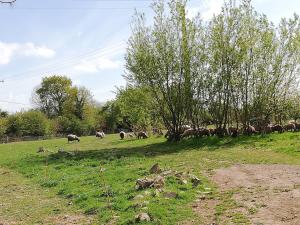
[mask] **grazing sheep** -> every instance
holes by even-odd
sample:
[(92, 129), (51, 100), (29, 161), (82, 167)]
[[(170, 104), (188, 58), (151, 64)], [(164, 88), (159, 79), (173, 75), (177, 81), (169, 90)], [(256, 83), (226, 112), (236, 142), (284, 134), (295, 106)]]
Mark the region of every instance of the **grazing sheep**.
[(148, 136), (146, 132), (139, 132), (137, 136), (138, 139), (144, 139), (148, 138)]
[(69, 144), (71, 140), (71, 142), (73, 142), (77, 140), (79, 142), (80, 142), (80, 138), (78, 136), (71, 134), (70, 133), (67, 137), (68, 141)]
[(197, 128), (197, 133), (198, 137), (207, 136), (209, 137), (211, 134), (209, 129), (205, 128), (199, 128), (198, 130)]
[(265, 133), (268, 134), (272, 133), (272, 125), (268, 124), (264, 129)]
[(295, 129), (296, 131), (300, 131), (300, 124), (299, 123), (295, 123)]
[(196, 130), (192, 128), (186, 130), (182, 133), (184, 134), (181, 134), (181, 138), (187, 138), (192, 137), (196, 134)]
[(256, 129), (252, 126), (250, 125), (246, 128), (244, 128), (244, 134), (250, 135), (258, 133), (258, 131), (256, 131)]
[(210, 128), (209, 131), (212, 137), (213, 136), (216, 134), (216, 129), (212, 128)]
[(119, 135), (120, 135), (121, 140), (123, 140), (125, 137), (126, 133), (123, 131), (121, 131)]
[(157, 128), (153, 128), (152, 131), (153, 135), (163, 135), (163, 131), (162, 133), (161, 129)]
[(219, 136), (217, 137), (222, 137), (230, 135), (229, 134), (228, 129), (226, 128), (218, 127), (220, 128), (216, 128), (215, 131), (215, 135)]
[(103, 131), (99, 132), (96, 132), (96, 137), (101, 138), (101, 139), (105, 137), (105, 135)]
[(233, 137), (237, 137), (239, 135), (239, 131), (238, 128), (234, 127), (229, 127), (228, 129), (229, 135), (231, 135)]
[(273, 132), (277, 131), (279, 133), (283, 133), (284, 131), (283, 127), (281, 125), (275, 124), (277, 125), (272, 126), (272, 130)]
[(292, 123), (290, 123), (286, 125), (284, 127), (285, 132), (286, 131), (295, 131), (296, 129), (296, 125)]

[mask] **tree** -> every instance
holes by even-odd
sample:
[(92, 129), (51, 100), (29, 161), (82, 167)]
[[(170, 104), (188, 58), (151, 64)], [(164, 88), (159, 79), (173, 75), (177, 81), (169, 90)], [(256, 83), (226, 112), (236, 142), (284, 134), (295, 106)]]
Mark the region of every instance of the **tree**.
[(64, 76), (54, 75), (52, 76), (43, 78), (41, 85), (35, 90), (34, 97), (33, 101), (37, 104), (38, 108), (50, 118), (52, 118), (63, 115), (63, 108), (65, 103), (69, 96), (69, 92), (71, 88), (72, 84), (72, 81), (68, 78)]
[(116, 103), (120, 109), (121, 116), (127, 123), (130, 128), (136, 130), (147, 130), (151, 125), (156, 127), (159, 126), (159, 118), (158, 113), (153, 103), (153, 99), (151, 93), (148, 88), (144, 87), (137, 88), (129, 86), (125, 88), (118, 88), (117, 93), (115, 104)]
[(194, 46), (194, 26), (192, 22), (186, 18), (186, 1), (171, 1), (169, 4), (169, 13), (164, 5), (164, 1), (158, 1), (153, 4), (155, 15), (153, 27), (146, 27), (144, 16), (137, 13), (132, 35), (130, 39), (126, 57), (126, 66), (128, 73), (126, 76), (128, 82), (132, 85), (149, 87), (155, 100), (155, 106), (159, 111), (165, 126), (166, 126), (172, 135), (170, 135), (170, 140), (179, 140), (181, 127), (190, 116), (190, 107), (193, 95), (191, 86), (190, 60), (192, 57), (192, 52), (189, 46)]

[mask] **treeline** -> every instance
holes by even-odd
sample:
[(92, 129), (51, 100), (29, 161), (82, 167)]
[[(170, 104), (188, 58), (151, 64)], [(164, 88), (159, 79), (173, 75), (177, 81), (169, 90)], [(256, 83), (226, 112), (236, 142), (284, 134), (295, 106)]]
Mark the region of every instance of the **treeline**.
[(46, 135), (59, 136), (73, 133), (79, 135), (94, 135), (96, 130), (103, 130), (108, 133), (116, 132), (123, 128), (130, 129), (131, 125), (126, 122), (126, 117), (123, 118), (119, 106), (115, 106), (116, 102), (108, 102), (104, 105), (101, 105), (94, 100), (92, 95), (88, 89), (84, 87), (79, 87), (72, 85), (72, 80), (65, 76), (53, 75), (54, 76), (44, 77), (41, 83), (33, 92), (32, 100), (34, 104), (34, 108), (30, 110), (11, 114), (4, 111), (0, 111), (0, 137), (44, 136)]
[(300, 29), (299, 16), (295, 14), (291, 19), (282, 19), (278, 26), (269, 21), (266, 16), (255, 11), (250, 0), (242, 0), (239, 5), (235, 7), (235, 1), (226, 1), (220, 14), (215, 16), (209, 22), (203, 22), (199, 15), (194, 18), (187, 18), (186, 0), (173, 0), (168, 2), (160, 0), (154, 2), (153, 9), (155, 14), (153, 25), (146, 25), (144, 14), (136, 14), (133, 25), (132, 35), (128, 43), (126, 59), (126, 78), (130, 87), (135, 88), (145, 88), (150, 91), (153, 105), (164, 124), (171, 134), (169, 139), (180, 140), (181, 127), (185, 124), (191, 124), (196, 128), (213, 124), (218, 128), (224, 129), (229, 126), (242, 127), (246, 128), (251, 124), (255, 123), (259, 126), (265, 126), (271, 122), (281, 124), (287, 119), (299, 119), (299, 91), (298, 87), (300, 54)]

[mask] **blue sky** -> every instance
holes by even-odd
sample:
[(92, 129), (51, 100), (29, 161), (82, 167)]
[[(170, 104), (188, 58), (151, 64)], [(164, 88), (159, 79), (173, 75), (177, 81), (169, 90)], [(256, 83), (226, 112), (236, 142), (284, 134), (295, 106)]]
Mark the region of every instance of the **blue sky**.
[[(66, 75), (72, 79), (75, 85), (83, 85), (90, 89), (94, 97), (98, 101), (103, 102), (114, 98), (115, 86), (126, 85), (122, 75), (124, 71), (124, 57), (126, 42), (130, 35), (130, 22), (135, 9), (146, 13), (147, 17), (151, 18), (153, 14), (149, 6), (152, 1), (144, 0), (62, 0), (41, 1), (33, 0), (18, 0), (13, 7), (0, 5), (0, 19), (1, 23), (0, 36), (0, 80), (4, 80), (4, 83), (0, 83), (0, 109), (12, 112), (31, 107), (31, 96), (34, 88), (41, 82), (41, 78), (47, 75), (56, 74)], [(291, 17), (294, 12), (300, 14), (300, 0), (252, 0), (253, 4), (256, 10), (267, 15), (274, 23), (278, 23), (281, 17)], [(190, 0), (189, 5), (189, 15), (193, 16), (200, 11), (205, 19), (211, 18), (213, 14), (220, 11), (223, 0)], [(23, 103), (17, 104), (11, 102)]]

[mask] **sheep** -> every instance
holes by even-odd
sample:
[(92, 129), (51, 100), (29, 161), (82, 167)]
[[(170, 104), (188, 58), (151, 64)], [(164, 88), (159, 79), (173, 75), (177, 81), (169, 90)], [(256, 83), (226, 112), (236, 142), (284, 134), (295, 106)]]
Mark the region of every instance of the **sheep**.
[(296, 131), (300, 131), (300, 124), (299, 123), (295, 123), (295, 129)]
[(253, 126), (249, 125), (248, 127), (244, 128), (244, 133), (248, 135), (250, 135), (258, 133), (258, 131), (256, 131), (256, 130)]
[(73, 134), (69, 134), (67, 137), (68, 141), (69, 144), (71, 140), (71, 142), (73, 142), (77, 140), (79, 142), (80, 142), (80, 138), (77, 136)]
[(268, 134), (272, 133), (272, 125), (268, 124), (264, 129), (265, 133)]
[(209, 137), (211, 134), (209, 129), (205, 128), (198, 128), (196, 132), (198, 137), (207, 136)]
[(152, 131), (153, 135), (163, 135), (163, 131), (162, 133), (161, 129), (157, 128), (153, 128)]
[(137, 138), (140, 139), (144, 139), (148, 138), (148, 136), (146, 132), (140, 132), (137, 134)]
[(105, 137), (105, 135), (103, 131), (100, 131), (96, 132), (96, 137), (101, 138), (101, 139)]
[(233, 137), (237, 137), (239, 134), (239, 129), (234, 127), (229, 127), (228, 129), (229, 135), (231, 135)]
[(182, 133), (184, 134), (181, 134), (181, 138), (191, 137), (195, 135), (196, 134), (196, 130), (192, 128), (186, 130)]
[(210, 128), (209, 131), (212, 137), (213, 136), (216, 134), (216, 129), (212, 128)]
[(277, 131), (279, 133), (283, 133), (284, 131), (283, 127), (281, 125), (275, 124), (277, 125), (272, 126), (272, 130), (273, 132)]
[(122, 141), (125, 137), (126, 133), (123, 131), (122, 130), (119, 134)]
[(216, 128), (215, 131), (215, 135), (219, 136), (217, 137), (222, 137), (230, 135), (229, 134), (228, 129), (226, 128), (218, 127), (220, 128)]
[(292, 123), (290, 123), (286, 125), (284, 127), (285, 132), (286, 131), (295, 131), (296, 129), (296, 125)]

